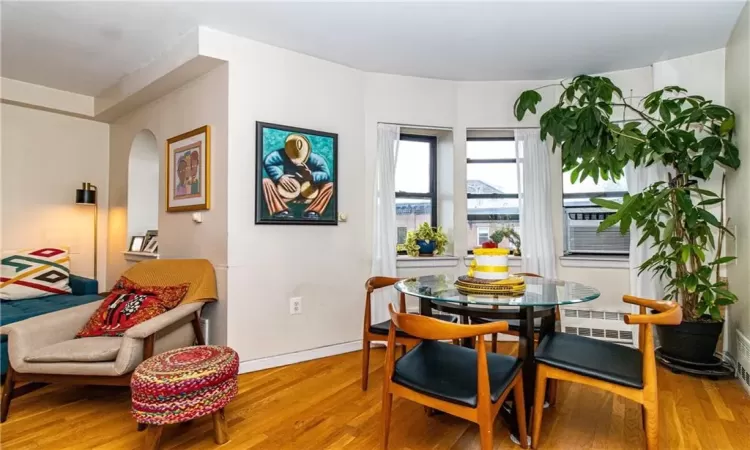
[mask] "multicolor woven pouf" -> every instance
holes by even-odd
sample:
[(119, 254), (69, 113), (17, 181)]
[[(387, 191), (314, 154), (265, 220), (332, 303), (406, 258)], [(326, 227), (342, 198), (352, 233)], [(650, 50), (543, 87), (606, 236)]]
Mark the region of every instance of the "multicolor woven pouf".
[(172, 350), (149, 358), (137, 367), (131, 379), (132, 401), (132, 415), (139, 424), (164, 425), (189, 421), (195, 418), (215, 413), (223, 409), (237, 393), (237, 379), (239, 360), (237, 353), (230, 348), (222, 346), (196, 346)]

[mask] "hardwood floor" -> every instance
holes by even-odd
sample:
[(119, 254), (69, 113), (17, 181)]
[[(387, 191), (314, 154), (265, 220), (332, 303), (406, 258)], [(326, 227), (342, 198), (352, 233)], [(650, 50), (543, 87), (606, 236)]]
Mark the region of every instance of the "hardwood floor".
[[(352, 353), (240, 376), (240, 395), (225, 409), (231, 440), (220, 448), (262, 450), (379, 449), (379, 430), (383, 350), (374, 348), (371, 354), (370, 389), (364, 394), (360, 388), (360, 352)], [(49, 386), (13, 401), (8, 421), (0, 426), (0, 448), (5, 449), (139, 449), (146, 435), (136, 432), (136, 425), (129, 412), (130, 402), (128, 389), (115, 387)], [(750, 398), (736, 381), (711, 381), (676, 375), (660, 368), (658, 373), (660, 409), (660, 445), (662, 449), (747, 449), (750, 442)], [(539, 449), (632, 449), (645, 447), (639, 404), (583, 386), (561, 383), (556, 406), (545, 412)], [(446, 415), (427, 416), (421, 406), (397, 398), (392, 411), (390, 449), (479, 449), (478, 427), (460, 419)], [(163, 449), (214, 449), (212, 418), (208, 416), (187, 424), (166, 427), (161, 440)], [(519, 449), (510, 440), (502, 421), (497, 420), (495, 449)], [(515, 351), (509, 344), (500, 350)]]

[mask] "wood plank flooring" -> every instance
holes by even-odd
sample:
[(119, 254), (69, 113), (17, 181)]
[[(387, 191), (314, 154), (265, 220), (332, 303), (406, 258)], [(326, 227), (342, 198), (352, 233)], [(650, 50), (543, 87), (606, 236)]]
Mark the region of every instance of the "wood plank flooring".
[[(372, 352), (370, 386), (365, 394), (360, 389), (360, 353), (356, 352), (275, 369), (241, 375), (239, 379), (239, 396), (225, 409), (231, 441), (220, 448), (257, 450), (378, 449), (383, 351), (375, 348)], [(129, 391), (123, 387), (47, 386), (13, 401), (8, 421), (0, 426), (0, 447), (5, 450), (22, 449), (139, 449), (145, 434), (136, 432), (136, 425), (129, 413)], [(750, 449), (750, 398), (736, 381), (709, 381), (675, 374), (659, 368), (660, 404), (660, 443), (662, 449)], [(636, 449), (645, 447), (639, 405), (588, 387), (561, 382), (556, 406), (545, 411), (540, 449)], [(421, 406), (396, 398), (392, 414), (391, 449), (479, 449), (477, 426), (447, 415), (427, 416)], [(211, 416), (187, 424), (167, 427), (162, 438), (162, 449), (218, 449), (213, 441)], [(510, 440), (502, 421), (498, 420), (495, 437), (495, 449), (519, 449)], [(514, 344), (504, 344), (503, 351), (514, 352)]]

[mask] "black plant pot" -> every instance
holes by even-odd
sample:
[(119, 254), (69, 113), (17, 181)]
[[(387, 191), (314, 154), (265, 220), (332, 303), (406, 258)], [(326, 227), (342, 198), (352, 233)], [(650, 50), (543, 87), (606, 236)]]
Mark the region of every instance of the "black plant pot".
[(661, 350), (666, 356), (689, 362), (701, 364), (709, 363), (713, 361), (718, 340), (723, 328), (723, 321), (717, 322), (693, 322), (683, 321), (679, 326), (656, 326), (657, 333)]

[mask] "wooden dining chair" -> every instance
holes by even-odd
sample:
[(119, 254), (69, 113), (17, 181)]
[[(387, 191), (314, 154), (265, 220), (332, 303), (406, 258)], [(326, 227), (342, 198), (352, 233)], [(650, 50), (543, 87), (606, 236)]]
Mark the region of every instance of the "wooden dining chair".
[[(498, 334), (506, 334), (508, 335), (519, 336), (520, 330), (520, 320), (516, 319), (505, 320), (509, 325), (508, 331), (501, 333), (494, 333), (491, 338), (491, 350), (493, 353), (497, 353), (498, 339)], [(534, 339), (535, 343), (538, 343), (541, 327), (541, 318), (534, 318)], [(498, 319), (482, 318), (472, 318), (471, 321), (476, 324), (490, 323)], [(540, 275), (533, 273), (515, 273), (514, 276), (519, 276), (541, 278)], [(555, 320), (560, 321), (560, 313), (559, 306), (555, 306)]]
[[(596, 387), (630, 399), (642, 405), (643, 425), (645, 429), (647, 449), (654, 450), (658, 449), (658, 405), (657, 378), (652, 325), (680, 325), (682, 318), (682, 309), (677, 303), (644, 299), (626, 295), (623, 302), (640, 306), (639, 314), (626, 314), (625, 323), (639, 325), (639, 350), (610, 342), (564, 333), (554, 333), (544, 337), (536, 350), (537, 372), (533, 417), (532, 448), (538, 448), (542, 417), (545, 387), (548, 380), (564, 380)], [(647, 314), (647, 308), (657, 311), (657, 314)]]
[[(371, 342), (386, 342), (391, 323), (390, 320), (375, 324), (371, 324), (371, 295), (375, 290), (391, 286), (400, 280), (400, 278), (382, 277), (377, 276), (369, 278), (365, 284), (366, 292), (363, 333), (362, 368), (362, 390), (366, 391), (368, 387), (369, 368), (370, 350)], [(402, 330), (397, 330), (396, 344), (402, 347), (403, 352), (417, 344), (420, 340), (410, 335)], [(440, 320), (451, 322), (458, 322), (457, 316), (436, 314), (433, 316)], [(400, 293), (399, 303), (400, 311), (406, 312), (406, 298), (404, 293)]]
[[(484, 335), (507, 330), (508, 324), (502, 321), (479, 325), (455, 324), (423, 316), (394, 312), (393, 305), (388, 305), (392, 321), (388, 336), (382, 406), (382, 448), (386, 450), (388, 446), (392, 400), (395, 395), (478, 424), (482, 450), (492, 450), (494, 421), (507, 396), (513, 389), (517, 415), (520, 442), (523, 448), (527, 448), (527, 435), (523, 388), (522, 361), (515, 357), (487, 352), (484, 343)], [(423, 341), (396, 361), (395, 347), (398, 328)], [(439, 341), (463, 338), (474, 338), (476, 350)]]

